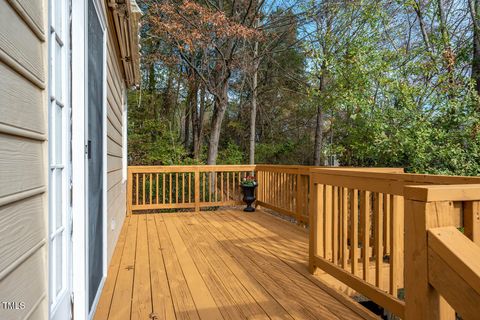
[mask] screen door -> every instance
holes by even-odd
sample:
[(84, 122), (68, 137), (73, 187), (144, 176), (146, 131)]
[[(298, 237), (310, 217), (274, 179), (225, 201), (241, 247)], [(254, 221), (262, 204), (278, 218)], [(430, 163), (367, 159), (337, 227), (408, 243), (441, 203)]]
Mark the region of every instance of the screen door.
[(88, 105), (87, 129), (88, 185), (88, 242), (87, 246), (88, 252), (88, 295), (89, 311), (91, 311), (94, 300), (98, 293), (103, 276), (104, 265), (103, 250), (103, 235), (104, 231), (103, 220), (103, 209), (104, 180), (103, 182), (104, 165), (103, 161), (104, 157), (103, 107), (104, 99), (104, 31), (102, 26), (93, 0), (88, 0), (88, 27), (87, 31), (88, 35), (88, 70), (87, 83), (88, 97), (87, 101)]

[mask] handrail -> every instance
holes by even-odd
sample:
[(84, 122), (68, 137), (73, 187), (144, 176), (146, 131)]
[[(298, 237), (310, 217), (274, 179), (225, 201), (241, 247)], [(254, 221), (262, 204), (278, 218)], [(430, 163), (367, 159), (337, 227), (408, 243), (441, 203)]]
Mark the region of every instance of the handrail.
[(445, 297), (448, 303), (465, 319), (473, 319), (478, 318), (480, 307), (480, 247), (476, 245), (454, 227), (442, 227), (428, 230), (428, 278), (429, 282), (441, 296)]
[[(410, 319), (454, 319), (456, 311), (463, 319), (477, 319), (480, 311), (480, 184), (475, 185), (455, 185), (413, 186), (405, 188), (406, 201), (405, 220), (405, 288), (406, 293), (405, 318)], [(457, 229), (457, 221), (454, 206), (459, 203), (463, 210), (463, 221), (464, 235)]]
[[(259, 182), (256, 205), (275, 210), (280, 213), (294, 217), (299, 222), (308, 224), (309, 206), (309, 178), (311, 170), (319, 167), (296, 165), (270, 165), (260, 164), (256, 165), (183, 165), (161, 166), (128, 166), (127, 202), (127, 214), (142, 210), (171, 209), (191, 209), (197, 211), (204, 207), (241, 205), (240, 179), (249, 173), (254, 171)], [(374, 171), (395, 173), (402, 172), (402, 168), (364, 168), (342, 167), (343, 170), (354, 171), (360, 170), (370, 172)], [(320, 167), (324, 170), (338, 170), (338, 167)]]

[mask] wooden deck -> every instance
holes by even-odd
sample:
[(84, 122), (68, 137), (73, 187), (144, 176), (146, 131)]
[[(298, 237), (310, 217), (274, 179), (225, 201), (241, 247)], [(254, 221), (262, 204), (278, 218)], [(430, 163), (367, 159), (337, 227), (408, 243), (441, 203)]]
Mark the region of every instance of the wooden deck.
[(374, 317), (371, 313), (342, 294), (327, 286), (308, 272), (308, 234), (305, 230), (261, 211), (250, 214), (237, 210), (224, 210), (211, 212), (175, 214), (134, 214), (126, 219), (109, 268), (108, 276), (94, 319), (207, 319), (361, 319)]

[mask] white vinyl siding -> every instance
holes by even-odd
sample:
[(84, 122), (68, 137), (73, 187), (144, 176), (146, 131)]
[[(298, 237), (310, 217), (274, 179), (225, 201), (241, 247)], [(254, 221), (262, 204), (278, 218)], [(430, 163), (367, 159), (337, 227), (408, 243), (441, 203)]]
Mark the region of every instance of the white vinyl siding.
[[(107, 223), (107, 253), (109, 263), (126, 214), (126, 182), (123, 178), (123, 153), (125, 140), (123, 136), (126, 131), (123, 127), (124, 123), (123, 119), (125, 88), (121, 66), (116, 44), (113, 35), (115, 30), (109, 29), (107, 43), (107, 163)], [(110, 24), (108, 28), (114, 28)]]
[(23, 302), (26, 308), (19, 310), (6, 310), (0, 307), (0, 319), (48, 319), (47, 289), (47, 208), (48, 202), (46, 197), (47, 177), (47, 112), (46, 79), (47, 45), (45, 41), (46, 3), (42, 0), (0, 0), (0, 233), (0, 289), (2, 301)]

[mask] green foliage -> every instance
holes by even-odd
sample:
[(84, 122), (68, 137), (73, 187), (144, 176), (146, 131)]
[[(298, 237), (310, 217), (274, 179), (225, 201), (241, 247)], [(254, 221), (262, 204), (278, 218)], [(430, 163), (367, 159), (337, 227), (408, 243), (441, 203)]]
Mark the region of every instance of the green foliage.
[[(471, 60), (468, 42), (457, 42), (458, 50), (452, 53), (456, 58), (453, 62), (445, 59), (445, 44), (436, 31), (430, 34), (435, 53), (426, 51), (420, 34), (410, 34), (410, 39), (406, 39), (408, 33), (399, 24), (402, 17), (388, 14), (388, 7), (379, 7), (373, 1), (370, 5), (346, 7), (335, 13), (332, 35), (347, 22), (359, 31), (354, 38), (330, 39), (331, 50), (326, 52), (323, 47), (313, 47), (313, 66), (320, 66), (323, 60), (328, 60), (328, 85), (322, 92), (310, 89), (309, 96), (313, 105), (322, 104), (327, 115), (324, 125), (328, 139), (324, 140), (324, 153), (336, 156), (342, 165), (353, 166), (382, 166), (405, 167), (408, 172), (466, 175), (480, 175), (479, 104), (478, 95), (473, 88), (470, 78), (464, 71), (470, 67)], [(400, 4), (395, 10), (409, 10), (408, 4)], [(350, 10), (354, 10), (358, 17), (351, 21)], [(403, 46), (407, 40), (411, 42), (408, 52)], [(312, 74), (313, 78), (323, 72), (319, 69)], [(450, 69), (444, 67), (450, 62)], [(388, 26), (388, 34), (383, 33)], [(427, 6), (425, 10), (433, 9)]]
[(219, 152), (217, 164), (240, 164), (244, 163), (245, 159), (245, 155), (244, 153), (237, 144), (230, 142), (228, 142), (227, 146), (221, 150)]
[[(297, 17), (294, 9), (284, 10), (281, 5), (261, 18), (265, 33), (258, 50), (261, 54), (257, 88), (256, 163), (312, 164), (314, 147), (317, 107), (323, 109), (323, 157), (337, 159), (341, 165), (405, 167), (408, 172), (466, 175), (480, 175), (480, 100), (471, 80), (472, 34), (467, 2), (451, 1), (445, 20), (447, 35), (441, 33), (436, 2), (425, 2), (421, 7), (427, 28), (429, 47), (425, 44), (413, 6), (419, 1), (343, 1), (304, 0), (302, 10), (313, 15)], [(143, 64), (142, 74), (148, 90), (129, 94), (129, 164), (184, 164), (205, 163), (214, 97), (207, 93), (203, 137), (204, 144), (199, 160), (193, 160), (190, 143), (184, 136), (188, 100), (188, 75), (184, 69), (172, 67), (159, 62)], [(220, 136), (218, 164), (239, 164), (248, 161), (251, 89), (250, 45), (247, 40), (242, 52), (245, 62), (235, 66), (229, 85), (229, 102)], [(143, 53), (167, 56), (173, 51), (167, 44), (148, 36), (148, 30), (144, 30)], [(320, 86), (321, 77), (326, 81)]]
[[(128, 97), (129, 101), (128, 120), (128, 153), (130, 165), (166, 165), (181, 164), (186, 161), (188, 162), (187, 153), (182, 144), (171, 129), (171, 124), (162, 114), (160, 110), (162, 99), (155, 94), (144, 92), (131, 92)], [(139, 104), (139, 94), (142, 94), (142, 102)]]

